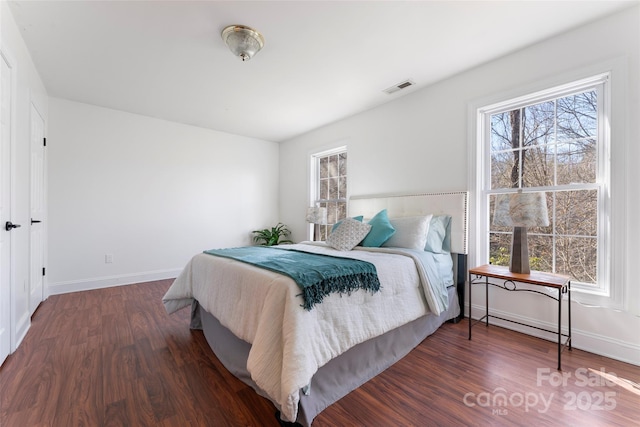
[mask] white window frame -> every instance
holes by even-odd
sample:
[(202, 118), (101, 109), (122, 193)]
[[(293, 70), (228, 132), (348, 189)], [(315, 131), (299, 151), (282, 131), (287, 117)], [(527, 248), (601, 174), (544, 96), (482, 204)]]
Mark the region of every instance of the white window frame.
[[(473, 190), (471, 212), (475, 229), (470, 244), (476, 250), (469, 261), (475, 265), (489, 263), (489, 216), (488, 207), (490, 191), (490, 145), (485, 139), (489, 134), (491, 113), (529, 105), (595, 87), (599, 87), (599, 124), (598, 159), (596, 183), (603, 196), (599, 197), (598, 216), (598, 246), (599, 256), (597, 288), (572, 283), (573, 298), (581, 303), (620, 309), (624, 307), (623, 296), (625, 292), (623, 266), (625, 239), (622, 224), (615, 227), (613, 223), (624, 224), (624, 171), (617, 177), (612, 176), (612, 151), (624, 158), (624, 146), (614, 149), (611, 144), (612, 137), (611, 116), (613, 95), (623, 99), (624, 84), (619, 84), (615, 92), (612, 87), (612, 69), (618, 69), (617, 74), (622, 77), (626, 74), (620, 71), (621, 63), (608, 64), (605, 72), (579, 73), (590, 77), (565, 76), (553, 82), (542, 82), (531, 88), (522, 90), (517, 94), (512, 93), (469, 103), (469, 142), (470, 186)], [(617, 129), (624, 129), (624, 114), (615, 117)], [(623, 162), (619, 159), (616, 168)], [(617, 84), (623, 79), (618, 77)], [(537, 189), (527, 188), (532, 191)]]
[[(346, 145), (341, 145), (336, 147), (318, 152), (311, 153), (310, 156), (309, 175), (310, 179), (309, 184), (309, 206), (314, 206), (320, 197), (319, 191), (320, 171), (320, 159), (329, 156), (348, 152)], [(313, 241), (314, 235), (314, 224), (308, 224), (308, 239)], [(349, 175), (349, 157), (347, 154), (347, 178)], [(344, 202), (348, 203), (349, 186), (347, 183), (347, 195)]]

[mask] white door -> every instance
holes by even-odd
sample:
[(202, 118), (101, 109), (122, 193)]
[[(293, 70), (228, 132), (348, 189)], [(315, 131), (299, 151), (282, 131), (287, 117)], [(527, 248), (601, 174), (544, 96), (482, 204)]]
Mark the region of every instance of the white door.
[(10, 352), (11, 346), (11, 302), (10, 239), (11, 233), (5, 230), (5, 223), (10, 220), (10, 203), (11, 199), (10, 172), (11, 107), (11, 68), (0, 51), (0, 228), (0, 360), (0, 364), (4, 361)]
[(43, 279), (44, 257), (44, 227), (42, 223), (44, 215), (44, 120), (32, 103), (31, 106), (30, 118), (31, 124), (30, 128), (31, 150), (31, 178), (30, 201), (31, 220), (30, 233), (30, 302), (29, 307), (32, 316), (39, 304), (43, 301), (44, 295)]

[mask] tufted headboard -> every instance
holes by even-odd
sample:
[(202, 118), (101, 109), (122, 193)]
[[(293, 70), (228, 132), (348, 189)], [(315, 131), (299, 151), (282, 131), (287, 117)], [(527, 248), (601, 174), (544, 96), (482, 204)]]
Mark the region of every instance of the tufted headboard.
[(468, 191), (459, 192), (450, 192), (392, 195), (355, 196), (350, 198), (348, 206), (349, 216), (363, 215), (365, 219), (371, 218), (382, 209), (387, 209), (389, 218), (435, 214), (447, 214), (452, 217), (451, 228), (451, 251), (458, 254), (468, 254)]

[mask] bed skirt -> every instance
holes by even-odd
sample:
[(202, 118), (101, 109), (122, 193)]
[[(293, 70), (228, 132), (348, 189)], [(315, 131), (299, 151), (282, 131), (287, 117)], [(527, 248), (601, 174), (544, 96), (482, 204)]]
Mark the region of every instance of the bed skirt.
[[(449, 287), (449, 308), (439, 316), (429, 314), (375, 338), (356, 345), (320, 368), (313, 377), (309, 389), (301, 393), (297, 421), (300, 425), (308, 427), (319, 413), (332, 404), (380, 373), (405, 356), (428, 336), (434, 332), (446, 321), (457, 318), (461, 314), (455, 287)], [(209, 345), (222, 364), (236, 377), (251, 387), (260, 395), (270, 399), (253, 381), (246, 367), (251, 344), (238, 338), (226, 328), (212, 315), (195, 302), (192, 308), (191, 328), (202, 329)]]

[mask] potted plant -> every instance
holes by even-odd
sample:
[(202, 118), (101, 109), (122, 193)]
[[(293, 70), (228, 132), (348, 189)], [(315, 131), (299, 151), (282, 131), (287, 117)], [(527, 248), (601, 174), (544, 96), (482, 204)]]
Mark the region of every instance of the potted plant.
[(292, 241), (287, 239), (279, 240), (283, 237), (286, 237), (290, 235), (290, 232), (286, 225), (279, 223), (270, 229), (268, 228), (260, 230), (255, 230), (251, 233), (254, 233), (253, 240), (261, 245), (266, 246), (270, 246), (277, 245), (285, 243), (295, 243)]

